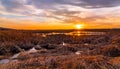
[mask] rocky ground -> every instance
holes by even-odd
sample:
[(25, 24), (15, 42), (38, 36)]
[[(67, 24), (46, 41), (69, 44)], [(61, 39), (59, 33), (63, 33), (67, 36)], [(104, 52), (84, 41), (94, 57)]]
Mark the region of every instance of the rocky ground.
[(101, 35), (84, 35), (76, 36), (60, 34), (43, 36), (43, 35), (30, 32), (14, 31), (0, 31), (0, 69), (120, 69), (120, 33), (117, 31), (110, 31), (104, 32), (107, 34)]

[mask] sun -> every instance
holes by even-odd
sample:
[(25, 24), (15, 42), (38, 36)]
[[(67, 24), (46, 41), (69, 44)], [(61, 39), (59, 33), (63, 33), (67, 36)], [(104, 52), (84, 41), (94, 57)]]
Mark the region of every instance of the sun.
[(83, 27), (83, 25), (82, 24), (78, 24), (74, 26), (77, 28), (75, 29), (82, 29)]

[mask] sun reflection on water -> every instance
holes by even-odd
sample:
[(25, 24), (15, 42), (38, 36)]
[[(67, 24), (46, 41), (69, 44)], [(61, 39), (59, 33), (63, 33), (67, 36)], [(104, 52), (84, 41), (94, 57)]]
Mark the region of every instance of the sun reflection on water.
[(96, 32), (84, 31), (72, 31), (74, 32), (62, 33), (55, 33), (57, 32), (47, 33), (46, 34), (44, 33), (43, 32), (42, 37), (47, 37), (49, 35), (65, 35), (72, 36), (76, 36), (89, 35), (104, 35), (106, 33), (104, 32)]

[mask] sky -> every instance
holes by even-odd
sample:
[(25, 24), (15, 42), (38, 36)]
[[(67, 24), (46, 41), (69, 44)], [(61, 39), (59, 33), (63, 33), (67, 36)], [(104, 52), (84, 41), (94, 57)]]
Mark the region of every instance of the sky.
[(75, 29), (75, 25), (80, 24), (85, 26), (83, 28), (93, 29), (96, 28), (120, 28), (120, 0), (0, 0), (0, 27), (4, 27), (18, 29)]

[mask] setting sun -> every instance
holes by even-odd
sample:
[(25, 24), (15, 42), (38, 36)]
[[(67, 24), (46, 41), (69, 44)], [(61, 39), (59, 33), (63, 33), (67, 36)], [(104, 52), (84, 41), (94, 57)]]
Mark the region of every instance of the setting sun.
[(83, 28), (83, 25), (82, 24), (78, 24), (75, 26), (78, 30), (79, 29)]

